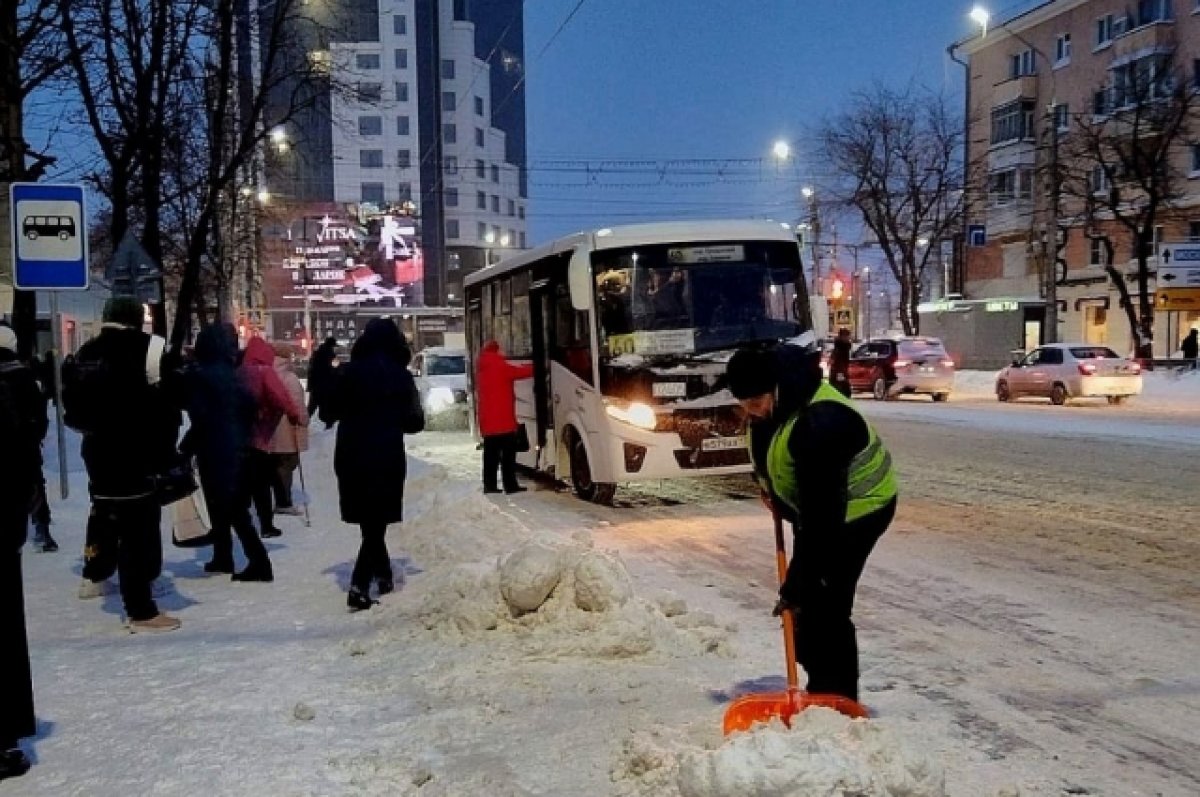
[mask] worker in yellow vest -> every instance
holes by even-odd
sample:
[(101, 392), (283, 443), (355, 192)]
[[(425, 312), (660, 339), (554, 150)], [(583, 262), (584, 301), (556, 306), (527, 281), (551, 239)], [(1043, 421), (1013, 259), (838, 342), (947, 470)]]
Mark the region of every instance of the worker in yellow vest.
[(788, 607), (796, 619), (797, 659), (808, 675), (807, 691), (837, 694), (858, 701), (858, 654), (855, 628), (851, 617), (857, 584), (871, 551), (894, 517), (897, 503), (897, 482), (890, 455), (878, 435), (850, 401), (820, 376), (819, 354), (784, 344), (772, 350), (748, 349), (737, 351), (728, 363), (724, 382), (748, 414), (751, 454), (766, 503), (795, 525), (793, 554), (774, 614)]

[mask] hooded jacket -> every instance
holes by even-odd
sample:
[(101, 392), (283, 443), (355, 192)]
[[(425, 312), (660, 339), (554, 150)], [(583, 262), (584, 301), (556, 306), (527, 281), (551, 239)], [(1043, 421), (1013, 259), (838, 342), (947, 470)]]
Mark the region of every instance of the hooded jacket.
[(208, 325), (198, 335), (194, 352), (195, 362), (186, 371), (183, 378), (185, 405), (191, 425), (182, 447), (197, 458), (206, 499), (212, 504), (224, 507), (233, 497), (238, 479), (242, 451), (249, 445), (251, 428), (255, 418), (255, 401), (238, 376), (236, 361), (238, 352), (236, 331), (230, 323)]
[(267, 452), (280, 421), (285, 415), (294, 423), (302, 424), (302, 410), (295, 405), (292, 398), (274, 368), (274, 351), (266, 341), (258, 337), (251, 337), (247, 344), (242, 363), (239, 369), (239, 378), (254, 400), (256, 412), (250, 432), (250, 446), (261, 451)]
[(515, 411), (515, 381), (532, 377), (534, 373), (533, 365), (513, 365), (502, 354), (498, 343), (493, 340), (485, 344), (479, 356), (477, 368), (476, 388), (478, 397), (478, 424), (481, 435), (487, 437), (516, 433), (518, 424)]

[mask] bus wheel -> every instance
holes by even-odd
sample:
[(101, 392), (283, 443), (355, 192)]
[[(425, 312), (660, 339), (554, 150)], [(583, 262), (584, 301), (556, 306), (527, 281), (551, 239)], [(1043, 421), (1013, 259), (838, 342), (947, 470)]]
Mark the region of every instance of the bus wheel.
[(611, 505), (615, 493), (616, 485), (611, 483), (598, 483), (593, 480), (585, 446), (581, 436), (572, 428), (568, 433), (569, 437), (570, 469), (572, 486), (577, 495), (584, 500), (600, 504)]

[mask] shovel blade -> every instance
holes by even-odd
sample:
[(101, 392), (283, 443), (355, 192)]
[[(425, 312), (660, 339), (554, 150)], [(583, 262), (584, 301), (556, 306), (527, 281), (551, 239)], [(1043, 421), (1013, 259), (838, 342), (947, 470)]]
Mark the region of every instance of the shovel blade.
[(840, 695), (786, 691), (750, 694), (740, 697), (729, 706), (724, 716), (723, 731), (725, 735), (738, 731), (747, 731), (756, 724), (778, 719), (789, 727), (794, 715), (808, 708), (819, 706), (830, 708), (852, 718), (867, 718), (870, 714), (862, 704)]

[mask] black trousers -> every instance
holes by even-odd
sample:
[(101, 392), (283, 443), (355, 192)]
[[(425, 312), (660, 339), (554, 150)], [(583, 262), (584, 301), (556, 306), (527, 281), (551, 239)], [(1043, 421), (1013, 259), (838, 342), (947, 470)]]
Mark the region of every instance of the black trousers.
[(393, 574), (391, 568), (390, 557), (385, 538), (388, 524), (382, 523), (360, 523), (362, 540), (351, 578), (351, 586), (365, 593), (369, 590), (372, 580), (393, 581)]
[(259, 531), (264, 532), (273, 528), (273, 488), (277, 478), (275, 463), (269, 453), (250, 447), (244, 454), (242, 475), (246, 482), (244, 486), (253, 504), (259, 523)]
[(273, 469), (272, 480), (272, 490), (276, 508), (292, 507), (293, 476), (299, 464), (299, 453), (275, 453), (270, 455), (272, 460)]
[(518, 486), (515, 466), (517, 435), (512, 434), (485, 436), (483, 440), (483, 484), (485, 489), (493, 490), (497, 488), (496, 471), (500, 468), (503, 487), (506, 490), (513, 490)]
[(44, 474), (39, 470), (39, 479), (36, 487), (30, 514), (36, 530), (40, 533), (48, 529), (51, 522), (51, 512), (48, 500), (46, 484)]
[(123, 500), (93, 498), (86, 529), (83, 577), (97, 583), (118, 574), (121, 594), (126, 614), (130, 620), (151, 619), (160, 613), (152, 596), (151, 582), (161, 574), (163, 557), (161, 531), (161, 509), (155, 496)]
[[(233, 495), (224, 495), (205, 481), (205, 473), (201, 469), (201, 483), (205, 490), (205, 497), (210, 516), (213, 551), (213, 561), (224, 564), (233, 564), (232, 532), (236, 532), (250, 566), (261, 565), (269, 562), (267, 551), (254, 527), (249, 511), (255, 485), (254, 478), (250, 472), (251, 464), (248, 456), (243, 455)], [(215, 482), (225, 476), (212, 474)]]
[(6, 492), (0, 499), (7, 506), (0, 506), (0, 609), (0, 670), (5, 673), (0, 689), (0, 752), (15, 748), (18, 739), (35, 735), (36, 727), (25, 615), (20, 541), (24, 539), (28, 520), (27, 500), (15, 500)]
[(869, 556), (878, 540), (891, 523), (897, 507), (894, 498), (889, 505), (876, 512), (845, 525), (842, 531), (822, 545), (815, 583), (805, 589), (795, 616), (797, 660), (808, 675), (807, 691), (842, 695), (857, 701), (859, 673), (856, 630), (851, 618), (857, 585)]

